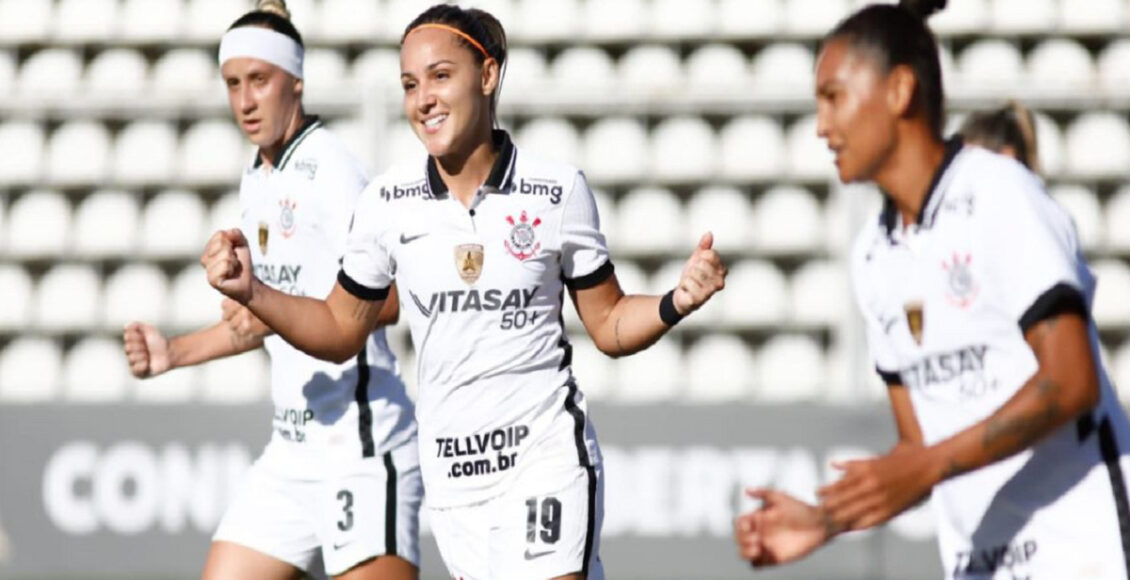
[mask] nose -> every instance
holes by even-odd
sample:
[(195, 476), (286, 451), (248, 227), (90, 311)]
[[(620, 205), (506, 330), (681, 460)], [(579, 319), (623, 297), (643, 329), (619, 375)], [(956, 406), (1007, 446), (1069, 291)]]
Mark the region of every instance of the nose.
[(829, 106), (822, 104), (818, 104), (817, 108), (816, 131), (818, 138), (827, 140), (831, 129), (830, 115)]
[(254, 111), (256, 107), (257, 103), (251, 91), (248, 83), (241, 83), (238, 96), (238, 103), (241, 112), (246, 115)]
[(419, 90), (417, 92), (416, 107), (420, 113), (426, 113), (437, 104), (437, 100), (431, 88), (429, 83), (424, 82), (419, 86)]

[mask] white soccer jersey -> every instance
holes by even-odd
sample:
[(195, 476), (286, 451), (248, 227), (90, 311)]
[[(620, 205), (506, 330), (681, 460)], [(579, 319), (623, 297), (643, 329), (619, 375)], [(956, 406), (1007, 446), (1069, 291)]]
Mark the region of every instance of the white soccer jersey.
[(339, 282), (351, 293), (370, 300), (384, 295), (394, 279), (417, 351), (421, 464), (430, 507), (446, 507), (479, 502), (501, 493), (515, 473), (535, 461), (547, 472), (559, 465), (563, 474), (599, 461), (595, 440), (586, 417), (586, 404), (571, 375), (571, 347), (564, 333), (562, 314), (564, 289), (592, 287), (613, 273), (593, 197), (582, 174), (573, 166), (541, 160), (515, 148), (505, 132), (495, 131), (500, 153), (489, 177), (468, 208), (448, 193), (432, 158), (397, 165), (369, 185), (359, 201)]
[[(257, 154), (244, 172), (240, 186), (241, 228), (250, 246), (255, 275), (266, 284), (287, 294), (325, 298), (334, 286), (339, 260), (344, 253), (353, 206), (367, 182), (361, 163), (313, 116), (281, 149), (272, 168), (262, 164)], [(295, 475), (310, 473), (311, 468), (334, 458), (376, 457), (411, 440), (415, 432), (413, 409), (398, 373), (396, 359), (388, 347), (383, 330), (374, 331), (355, 360), (340, 365), (315, 359), (298, 350), (277, 335), (268, 336), (264, 342), (271, 359), (272, 398), (275, 408), (272, 444), (287, 447), (291, 458)]]
[[(957, 140), (947, 144), (947, 157), (935, 178), (916, 224), (901, 228), (901, 218), (889, 201), (879, 217), (860, 234), (852, 256), (853, 279), (875, 364), (887, 382), (908, 387), (926, 445), (941, 441), (988, 417), (1014, 395), (1037, 370), (1037, 362), (1022, 333), (1074, 298), (1089, 310), (1096, 282), (1083, 259), (1071, 218), (1047, 195), (1039, 179), (1011, 159), (976, 148), (963, 148)], [(1121, 455), (1130, 442), (1130, 429), (1107, 376), (1100, 367), (1101, 401), (1096, 408), (1023, 453), (937, 485), (932, 496), (947, 579), (1015, 578), (1125, 578), (1130, 521)], [(1099, 360), (1097, 332), (1092, 322), (1090, 335), (1095, 361)]]

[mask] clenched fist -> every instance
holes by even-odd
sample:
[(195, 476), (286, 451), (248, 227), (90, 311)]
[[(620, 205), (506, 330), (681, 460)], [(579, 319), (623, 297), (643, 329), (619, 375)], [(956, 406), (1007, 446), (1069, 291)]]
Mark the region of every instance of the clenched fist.
[(201, 264), (205, 269), (209, 283), (223, 294), (241, 304), (245, 304), (251, 299), (252, 285), (252, 267), (247, 240), (239, 229), (220, 230), (211, 237), (200, 260)]
[(151, 325), (134, 321), (124, 328), (123, 337), (123, 345), (131, 373), (138, 378), (147, 378), (157, 376), (170, 369), (169, 340)]
[(698, 309), (714, 294), (724, 288), (727, 270), (718, 253), (712, 249), (713, 241), (713, 233), (707, 232), (702, 237), (698, 245), (685, 265), (679, 282), (674, 292), (673, 298), (675, 309), (680, 315), (685, 316)]

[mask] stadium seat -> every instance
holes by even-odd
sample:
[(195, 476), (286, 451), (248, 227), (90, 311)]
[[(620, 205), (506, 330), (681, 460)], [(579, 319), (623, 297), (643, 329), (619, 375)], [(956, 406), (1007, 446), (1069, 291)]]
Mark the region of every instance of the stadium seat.
[(618, 77), (630, 90), (639, 92), (649, 97), (665, 96), (670, 91), (680, 89), (683, 78), (683, 70), (678, 54), (672, 47), (652, 44), (633, 46), (618, 62)]
[(741, 327), (773, 327), (786, 321), (790, 314), (790, 301), (786, 279), (777, 267), (768, 261), (746, 259), (730, 265), (730, 269), (726, 282), (726, 290), (718, 295), (724, 310), (727, 321)]
[(22, 330), (30, 325), (31, 308), (33, 297), (33, 285), (31, 277), (20, 265), (0, 263), (0, 288), (4, 289), (4, 299), (0, 301), (0, 332), (8, 333)]
[(1130, 94), (1130, 39), (1120, 39), (1112, 42), (1102, 51), (1097, 60), (1097, 65), (1099, 82), (1106, 93), (1114, 95), (1125, 95)]
[(184, 34), (192, 41), (217, 43), (228, 27), (248, 9), (247, 5), (229, 0), (187, 0)]
[(17, 81), (19, 92), (22, 96), (30, 98), (57, 99), (74, 96), (78, 93), (83, 67), (81, 58), (76, 50), (61, 48), (44, 48), (34, 53), (23, 62)]
[(1126, 3), (1122, 0), (1090, 0), (1086, 2), (1079, 2), (1068, 0), (1059, 0), (1058, 5), (1058, 28), (1069, 34), (1077, 34), (1114, 33), (1125, 29), (1127, 14)]
[(139, 216), (140, 212), (137, 195), (123, 191), (107, 190), (100, 190), (86, 197), (78, 206), (75, 212), (73, 239), (74, 253), (80, 256), (98, 258), (127, 256), (135, 250), (140, 221)]
[(786, 0), (784, 20), (785, 28), (791, 34), (803, 36), (819, 36), (828, 32), (843, 18), (848, 15), (850, 9), (847, 0)]
[(124, 0), (121, 10), (119, 29), (120, 38), (135, 42), (158, 42), (171, 43), (180, 38), (184, 16), (184, 0)]
[(25, 258), (37, 258), (60, 256), (70, 247), (71, 225), (71, 213), (70, 206), (65, 197), (58, 192), (41, 190), (34, 190), (22, 195), (11, 204), (8, 217), (7, 239), (4, 245), (8, 254)]
[(793, 186), (777, 186), (768, 190), (754, 202), (752, 233), (755, 237), (755, 245), (759, 250), (768, 254), (793, 254), (813, 252), (822, 245), (825, 226), (820, 205), (816, 198), (807, 190)]
[[(570, 341), (572, 345), (573, 360), (572, 369), (580, 389), (590, 401), (604, 401), (610, 399), (615, 392), (616, 386), (615, 367), (617, 361), (600, 351), (582, 331), (571, 333)], [(564, 306), (569, 309), (574, 309), (571, 303)]]
[(190, 191), (178, 190), (168, 190), (160, 193), (147, 203), (142, 216), (140, 246), (144, 255), (162, 258), (180, 257), (192, 259), (199, 256), (210, 232), (206, 232), (205, 209), (204, 204), (198, 196)]
[(813, 260), (806, 263), (793, 274), (791, 280), (792, 320), (798, 325), (831, 327), (842, 321), (852, 310), (854, 306), (848, 274), (842, 263), (823, 260)]
[(178, 140), (175, 126), (172, 122), (156, 121), (137, 121), (129, 124), (118, 134), (113, 153), (112, 176), (115, 181), (123, 184), (132, 185), (162, 183), (172, 180), (175, 174), (176, 151)]
[(4, 159), (5, 163), (0, 163), (0, 187), (38, 182), (42, 175), (44, 152), (46, 140), (42, 124), (29, 121), (7, 121), (0, 124), (0, 159)]
[(678, 283), (681, 277), (685, 264), (685, 259), (679, 258), (672, 258), (663, 263), (649, 278), (645, 293), (655, 295), (662, 295), (673, 289)]
[(676, 196), (666, 189), (642, 188), (631, 191), (620, 200), (617, 210), (618, 251), (649, 254), (670, 252), (680, 248), (683, 244), (683, 239), (676, 233), (683, 230), (683, 210)]
[(290, 20), (301, 33), (306, 37), (321, 39), (324, 38), (332, 43), (335, 39), (332, 35), (332, 30), (326, 32), (331, 36), (323, 37), (321, 33), (320, 11), (318, 5), (323, 0), (286, 0), (286, 6), (290, 14)]
[(39, 403), (53, 401), (59, 394), (61, 379), (62, 356), (59, 344), (53, 340), (37, 337), (18, 337), (6, 346), (0, 354), (0, 402), (9, 403)]
[(983, 33), (988, 24), (989, 18), (989, 10), (985, 0), (962, 0), (955, 2), (949, 2), (945, 9), (930, 18), (930, 26), (936, 33), (942, 36), (976, 33)]
[(31, 44), (45, 41), (51, 28), (54, 13), (52, 0), (0, 0), (0, 38), (6, 43), (27, 43)]
[(14, 92), (15, 83), (17, 76), (17, 62), (15, 53), (12, 50), (0, 49), (0, 98), (7, 97), (10, 93)]
[(521, 43), (532, 43), (555, 42), (573, 39), (579, 31), (582, 18), (580, 0), (517, 0), (515, 25), (506, 25), (508, 30), (513, 31), (514, 39)]
[(118, 18), (117, 14), (118, 0), (58, 0), (53, 20), (55, 38), (65, 42), (94, 42), (107, 41), (113, 37), (116, 31)]
[(703, 119), (696, 117), (671, 117), (663, 120), (656, 126), (652, 135), (651, 161), (650, 172), (656, 179), (682, 182), (705, 180), (715, 175), (719, 156), (716, 137), (710, 125)]
[(600, 119), (589, 128), (584, 137), (584, 158), (582, 166), (590, 179), (597, 182), (620, 181), (639, 181), (648, 169), (649, 155), (649, 141), (646, 128), (642, 122), (636, 119), (625, 117), (606, 117)]
[(322, 0), (319, 18), (320, 36), (338, 42), (372, 42), (380, 36), (383, 15), (379, 3), (368, 0)]
[(187, 331), (213, 324), (221, 319), (222, 295), (209, 285), (204, 270), (197, 264), (190, 264), (184, 268), (174, 277), (171, 287), (171, 306), (169, 322), (175, 328)]
[(758, 93), (781, 97), (788, 97), (807, 100), (811, 99), (814, 88), (815, 57), (812, 51), (799, 43), (774, 43), (765, 47), (754, 56), (752, 62), (752, 77)]
[(203, 400), (208, 403), (241, 404), (256, 402), (267, 398), (270, 376), (270, 370), (268, 357), (263, 349), (258, 349), (237, 356), (216, 360), (202, 365)]
[(612, 2), (597, 0), (587, 0), (584, 4), (583, 31), (587, 38), (596, 41), (618, 41), (639, 39), (644, 35), (648, 22), (648, 12), (651, 8), (650, 3), (643, 0), (619, 0)]
[(1123, 177), (1130, 166), (1130, 132), (1125, 115), (1103, 112), (1088, 112), (1080, 115), (1069, 127), (1066, 132), (1066, 169), (1072, 175), (1091, 177)]
[(685, 400), (694, 403), (716, 404), (737, 402), (749, 397), (757, 378), (757, 367), (753, 352), (739, 337), (727, 334), (712, 334), (703, 337), (688, 349), (686, 356), (687, 368), (692, 370), (687, 373), (688, 389), (685, 394)]
[(992, 0), (991, 12), (992, 16), (992, 26), (994, 30), (1005, 33), (1044, 33), (1054, 29), (1058, 15), (1056, 0)]
[(748, 195), (737, 188), (721, 186), (708, 186), (694, 193), (688, 202), (686, 212), (687, 218), (684, 243), (688, 251), (696, 246), (702, 234), (708, 230), (714, 233), (714, 248), (721, 252), (742, 252), (748, 249), (751, 241), (752, 210)]
[(1044, 176), (1055, 176), (1064, 171), (1065, 159), (1063, 136), (1057, 124), (1045, 114), (1037, 113), (1035, 117), (1036, 123), (1036, 134), (1040, 165)]
[(81, 340), (68, 351), (65, 358), (62, 381), (62, 395), (64, 400), (74, 403), (96, 403), (121, 402), (125, 400), (130, 378), (129, 366), (120, 340), (94, 337), (88, 337)]
[(1097, 279), (1097, 285), (1092, 307), (1092, 313), (1097, 324), (1101, 327), (1111, 327), (1124, 328), (1130, 325), (1130, 300), (1126, 300), (1130, 293), (1130, 269), (1125, 262), (1115, 259), (1103, 259), (1092, 263), (1092, 271)]
[(234, 190), (225, 194), (217, 201), (212, 206), (210, 210), (207, 231), (214, 232), (223, 229), (229, 229), (241, 227), (241, 216), (242, 212), (240, 204), (238, 190)]
[(545, 158), (561, 162), (577, 164), (581, 155), (579, 137), (574, 126), (562, 118), (550, 117), (539, 117), (525, 124), (519, 131), (515, 139), (518, 146)]
[(319, 99), (338, 97), (350, 90), (351, 77), (347, 73), (347, 67), (344, 55), (337, 50), (328, 48), (308, 48), (305, 53), (304, 68), (304, 95), (315, 101)]
[(188, 183), (230, 183), (238, 179), (242, 170), (250, 161), (254, 150), (230, 120), (203, 120), (194, 125), (184, 134), (178, 162), (178, 175), (181, 180)]
[(984, 97), (1004, 96), (1009, 97), (1016, 96), (1016, 90), (1023, 85), (1023, 61), (1020, 52), (1015, 45), (1003, 40), (990, 39), (976, 41), (965, 49), (957, 58), (958, 81), (963, 93)]
[(767, 116), (741, 116), (733, 119), (722, 128), (719, 135), (721, 175), (726, 178), (744, 180), (769, 180), (778, 178), (785, 168), (785, 141), (783, 129), (777, 121)]
[[(354, 81), (358, 83), (363, 90), (370, 91), (375, 88), (382, 92), (378, 93), (399, 99), (401, 94), (400, 69), (399, 51), (387, 48), (373, 48), (365, 51), (353, 61), (350, 75)], [(504, 86), (511, 82), (508, 77), (504, 82)]]
[(550, 72), (556, 93), (575, 96), (588, 96), (595, 92), (609, 90), (617, 80), (614, 63), (609, 55), (604, 50), (594, 47), (579, 46), (567, 48), (560, 53), (550, 66)]
[(782, 25), (782, 0), (717, 0), (716, 9), (716, 20), (718, 30), (723, 37), (742, 39), (746, 38), (770, 36), (776, 33)]
[(226, 100), (224, 86), (214, 58), (210, 58), (206, 52), (200, 49), (183, 48), (170, 50), (162, 55), (155, 63), (152, 73), (151, 88), (155, 94), (163, 96), (176, 96), (184, 98), (190, 98), (204, 94), (212, 94)]
[(1044, 95), (1069, 95), (1087, 94), (1093, 91), (1095, 82), (1095, 67), (1087, 50), (1076, 41), (1063, 39), (1054, 39), (1041, 42), (1028, 56), (1028, 86)]
[(135, 97), (144, 93), (147, 81), (148, 65), (141, 53), (135, 50), (122, 48), (112, 48), (102, 52), (91, 61), (86, 70), (85, 86), (94, 96)]
[(528, 47), (515, 47), (508, 52), (505, 77), (503, 81), (501, 94), (504, 102), (509, 94), (523, 101), (533, 96), (543, 94), (549, 83), (550, 76), (545, 56), (540, 50)]
[(717, 98), (717, 94), (727, 91), (749, 88), (751, 79), (748, 62), (743, 54), (735, 46), (715, 43), (703, 45), (692, 52), (687, 58), (685, 66), (686, 84), (690, 92), (706, 98)]
[(649, 33), (653, 37), (661, 39), (709, 38), (714, 30), (714, 19), (713, 0), (652, 0), (650, 8), (647, 12)]
[[(169, 290), (169, 285), (162, 271), (154, 265), (136, 263), (124, 265), (106, 279), (103, 324), (106, 329), (119, 330), (132, 321), (139, 321), (158, 326), (163, 325), (167, 319)], [(197, 267), (198, 275), (203, 276), (203, 271)], [(220, 318), (216, 314), (215, 321)]]
[(759, 402), (774, 403), (789, 403), (813, 401), (819, 398), (826, 377), (824, 355), (819, 345), (813, 338), (804, 335), (776, 334), (765, 343), (758, 354), (760, 373), (759, 387), (756, 393), (756, 398)]
[(683, 354), (676, 340), (670, 337), (654, 344), (646, 350), (616, 361), (617, 384), (614, 390), (616, 401), (629, 404), (650, 404), (673, 401), (678, 398), (684, 388)]
[[(1130, 228), (1125, 226), (1130, 223), (1130, 186), (1122, 186), (1108, 200), (1103, 212), (1106, 219), (1106, 244), (1109, 249), (1123, 254), (1130, 253)], [(1130, 390), (1130, 382), (1125, 387)]]
[(103, 182), (109, 174), (110, 164), (111, 137), (105, 125), (92, 121), (69, 121), (60, 126), (52, 135), (47, 146), (46, 165), (46, 177), (50, 182), (66, 185), (73, 185)]
[(808, 115), (797, 120), (792, 126), (787, 129), (788, 163), (789, 175), (799, 179), (824, 181), (832, 178), (835, 174), (834, 155), (827, 147), (827, 143), (817, 135), (817, 123), (814, 115)]
[(1094, 190), (1088, 187), (1080, 185), (1059, 184), (1052, 187), (1050, 193), (1054, 198), (1072, 217), (1083, 249), (1089, 251), (1098, 249), (1103, 242), (1104, 237), (1104, 219), (1098, 198)]
[(63, 264), (54, 266), (43, 275), (39, 282), (35, 298), (33, 321), (38, 328), (53, 332), (94, 329), (99, 321), (99, 309), (101, 305), (101, 287), (99, 275), (91, 265)]

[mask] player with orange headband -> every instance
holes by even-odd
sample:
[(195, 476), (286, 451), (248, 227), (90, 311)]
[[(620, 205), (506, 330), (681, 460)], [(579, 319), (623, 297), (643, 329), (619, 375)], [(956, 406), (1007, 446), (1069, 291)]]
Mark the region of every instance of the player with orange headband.
[(418, 354), (420, 457), (432, 529), (451, 576), (462, 579), (582, 580), (605, 577), (598, 553), (603, 504), (602, 460), (584, 397), (571, 371), (571, 347), (561, 318), (567, 290), (595, 346), (611, 356), (628, 355), (646, 348), (723, 287), (726, 270), (706, 233), (673, 288), (664, 296), (624, 295), (614, 273), (591, 191), (578, 168), (519, 150), (506, 132), (495, 128), (495, 110), (506, 57), (506, 35), (500, 23), (487, 12), (438, 4), (421, 13), (407, 28), (400, 46), (404, 112), (428, 154), (394, 166), (368, 185), (358, 204), (337, 285), (325, 301), (284, 295), (255, 280), (246, 241), (237, 231), (216, 233), (201, 258), (213, 286), (242, 303), (295, 346), (318, 357), (343, 361), (354, 353), (372, 327), (395, 279)]

